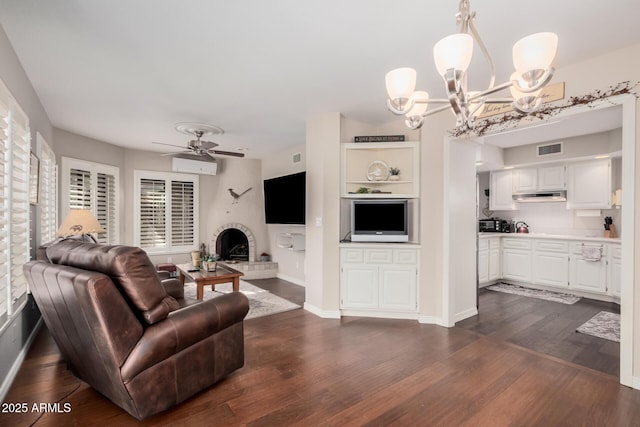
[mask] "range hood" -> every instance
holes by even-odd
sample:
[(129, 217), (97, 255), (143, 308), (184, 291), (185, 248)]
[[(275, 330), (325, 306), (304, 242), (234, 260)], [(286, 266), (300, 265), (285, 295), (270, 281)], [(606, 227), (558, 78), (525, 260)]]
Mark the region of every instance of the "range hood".
[(512, 198), (516, 202), (525, 203), (536, 202), (566, 202), (566, 189), (561, 191), (544, 192), (528, 193), (523, 193), (513, 194)]

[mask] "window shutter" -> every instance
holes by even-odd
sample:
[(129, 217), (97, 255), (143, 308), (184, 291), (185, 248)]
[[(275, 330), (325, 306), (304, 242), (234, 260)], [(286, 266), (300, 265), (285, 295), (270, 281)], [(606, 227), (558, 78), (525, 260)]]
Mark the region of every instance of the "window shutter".
[(166, 227), (166, 185), (164, 180), (149, 179), (143, 178), (140, 181), (140, 247), (147, 248), (163, 247), (167, 245)]
[(70, 173), (69, 196), (69, 209), (91, 209), (91, 175), (90, 171), (71, 168)]
[(115, 176), (110, 174), (102, 173), (97, 173), (96, 218), (106, 233), (98, 233), (96, 238), (98, 243), (105, 244), (115, 241), (116, 237), (116, 231), (115, 227), (116, 221), (116, 212), (115, 203), (116, 199)]
[(194, 182), (171, 181), (171, 230), (172, 246), (190, 246), (195, 244), (194, 237), (194, 232), (195, 228), (194, 221)]
[(7, 306), (8, 266), (9, 262), (8, 255), (8, 233), (9, 224), (8, 220), (9, 216), (8, 200), (9, 196), (7, 173), (9, 169), (8, 164), (8, 148), (9, 140), (8, 129), (9, 113), (7, 108), (0, 102), (0, 327), (6, 323), (7, 319)]
[(40, 143), (40, 228), (41, 243), (45, 243), (54, 240), (57, 229), (57, 167), (55, 155), (48, 144), (38, 135)]

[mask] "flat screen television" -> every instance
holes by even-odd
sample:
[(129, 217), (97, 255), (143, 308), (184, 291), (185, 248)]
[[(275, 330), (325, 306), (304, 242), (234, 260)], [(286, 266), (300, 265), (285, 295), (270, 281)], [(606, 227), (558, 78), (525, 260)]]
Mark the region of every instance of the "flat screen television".
[(409, 240), (408, 221), (408, 201), (405, 199), (378, 199), (374, 200), (352, 200), (351, 209), (351, 242), (406, 242)]
[(264, 180), (263, 184), (265, 207), (265, 218), (267, 224), (305, 225), (306, 183), (306, 172), (298, 173)]

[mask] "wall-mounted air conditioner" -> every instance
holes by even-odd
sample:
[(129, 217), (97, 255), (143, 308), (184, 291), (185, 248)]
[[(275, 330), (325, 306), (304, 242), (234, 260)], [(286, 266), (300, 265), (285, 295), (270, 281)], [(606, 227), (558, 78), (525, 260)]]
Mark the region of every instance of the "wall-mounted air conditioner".
[(172, 171), (177, 172), (211, 175), (216, 175), (218, 166), (216, 160), (208, 155), (201, 155), (203, 156), (184, 154), (179, 154), (172, 157)]

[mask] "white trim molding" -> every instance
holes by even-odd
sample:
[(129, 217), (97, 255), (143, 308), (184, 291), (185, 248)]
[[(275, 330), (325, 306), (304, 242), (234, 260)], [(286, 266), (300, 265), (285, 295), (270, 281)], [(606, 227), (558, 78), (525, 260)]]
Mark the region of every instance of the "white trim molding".
[(333, 319), (340, 319), (341, 315), (340, 311), (326, 311), (312, 305), (306, 302), (305, 301), (303, 308), (307, 311), (317, 316), (322, 318)]

